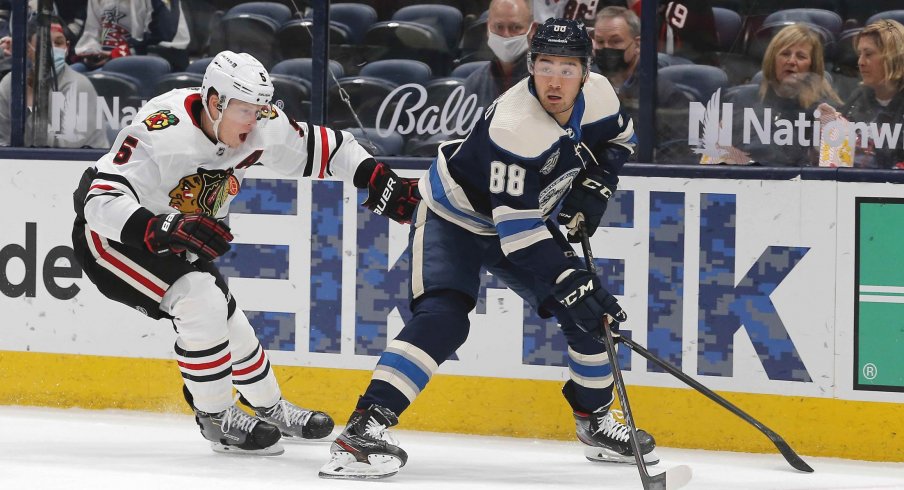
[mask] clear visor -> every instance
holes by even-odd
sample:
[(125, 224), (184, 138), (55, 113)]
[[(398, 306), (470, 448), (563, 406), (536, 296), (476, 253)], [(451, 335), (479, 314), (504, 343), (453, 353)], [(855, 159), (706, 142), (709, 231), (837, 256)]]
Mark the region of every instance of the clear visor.
[(232, 99), (228, 101), (223, 113), (223, 120), (239, 124), (263, 124), (274, 116), (274, 114), (269, 104), (265, 105), (254, 104), (240, 100)]
[(559, 63), (544, 59), (533, 62), (533, 73), (535, 76), (546, 77), (569, 78), (581, 78), (583, 75), (583, 70), (581, 65), (574, 63)]

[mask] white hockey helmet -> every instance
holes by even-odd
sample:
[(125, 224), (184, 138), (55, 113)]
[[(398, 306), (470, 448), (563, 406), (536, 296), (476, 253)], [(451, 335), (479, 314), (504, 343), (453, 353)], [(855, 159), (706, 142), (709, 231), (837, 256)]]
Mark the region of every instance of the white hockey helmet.
[(228, 50), (221, 52), (215, 56), (207, 68), (201, 86), (201, 93), (206, 111), (209, 92), (211, 88), (215, 89), (220, 99), (220, 105), (224, 108), (232, 98), (259, 105), (266, 105), (270, 103), (274, 92), (273, 85), (269, 74), (266, 69), (259, 61), (249, 54), (245, 53), (236, 53)]

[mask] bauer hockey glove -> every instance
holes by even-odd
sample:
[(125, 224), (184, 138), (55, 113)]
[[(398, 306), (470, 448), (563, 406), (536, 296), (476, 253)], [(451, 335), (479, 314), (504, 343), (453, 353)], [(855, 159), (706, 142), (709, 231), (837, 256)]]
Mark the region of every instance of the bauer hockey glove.
[(178, 254), (186, 251), (194, 253), (204, 260), (210, 261), (230, 250), (231, 246), (229, 242), (234, 238), (227, 225), (206, 214), (189, 214), (174, 213), (157, 215), (148, 222), (144, 240), (147, 249), (158, 256), (166, 256), (172, 254)]
[(612, 334), (616, 337), (619, 325), (627, 320), (626, 313), (619, 305), (615, 297), (602, 287), (599, 278), (594, 274), (588, 271), (580, 269), (569, 269), (560, 276), (553, 288), (553, 296), (568, 309), (569, 314), (579, 327), (601, 342), (605, 341), (605, 334), (603, 328), (603, 320), (607, 317)]
[[(378, 215), (382, 215), (403, 224), (411, 223), (414, 211), (421, 198), (417, 189), (418, 179), (406, 178), (401, 178), (386, 165), (382, 163), (374, 163), (367, 182), (368, 198), (361, 204)], [(362, 167), (369, 164), (365, 163)]]
[(618, 177), (607, 172), (601, 168), (596, 167), (591, 170), (582, 171), (575, 179), (571, 190), (564, 200), (562, 207), (557, 217), (558, 224), (566, 226), (568, 230), (568, 240), (571, 244), (580, 242), (580, 238), (577, 234), (578, 224), (583, 220), (587, 236), (592, 236), (598, 227), (607, 207), (608, 201), (616, 189)]

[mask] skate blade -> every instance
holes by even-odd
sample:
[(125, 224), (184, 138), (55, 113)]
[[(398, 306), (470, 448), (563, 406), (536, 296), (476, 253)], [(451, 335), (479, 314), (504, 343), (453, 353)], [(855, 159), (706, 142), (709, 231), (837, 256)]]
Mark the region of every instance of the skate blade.
[(266, 448), (255, 450), (250, 450), (244, 449), (234, 446), (230, 446), (215, 442), (210, 442), (211, 448), (214, 452), (224, 454), (250, 456), (275, 456), (282, 455), (285, 451), (283, 446), (279, 443), (273, 445)]
[[(633, 455), (623, 455), (601, 447), (592, 446), (583, 448), (585, 456), (589, 461), (594, 462), (625, 464), (637, 465)], [(643, 455), (643, 461), (646, 466), (650, 466), (659, 463), (660, 459), (657, 453), (653, 450)]]
[(281, 437), (280, 441), (293, 444), (320, 443), (325, 442), (331, 442), (337, 437), (332, 432), (320, 438), (308, 438), (300, 437), (290, 434), (281, 431)]
[(363, 480), (388, 478), (398, 473), (401, 463), (399, 459), (391, 455), (379, 454), (368, 455), (368, 463), (357, 461), (354, 456), (347, 452), (332, 452), (332, 459), (319, 470), (318, 477), (326, 479), (340, 479)]

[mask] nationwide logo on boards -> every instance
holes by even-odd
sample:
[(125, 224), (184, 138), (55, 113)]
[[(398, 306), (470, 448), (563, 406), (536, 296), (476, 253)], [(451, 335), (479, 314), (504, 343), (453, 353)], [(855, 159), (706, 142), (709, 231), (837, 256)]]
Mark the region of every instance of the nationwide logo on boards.
[[(824, 116), (818, 108), (811, 115), (801, 112), (795, 120), (773, 117), (771, 108), (763, 108), (761, 112), (748, 106), (743, 109), (740, 135), (734, 132), (734, 104), (721, 102), (721, 89), (717, 89), (705, 106), (698, 102), (690, 102), (688, 126), (688, 142), (695, 154), (700, 154), (703, 161), (720, 162), (727, 158), (737, 157), (735, 145), (755, 143), (782, 146), (822, 146), (822, 151), (837, 151), (852, 148), (856, 145), (866, 149), (872, 143), (875, 148), (890, 148), (904, 146), (901, 123), (852, 122), (839, 118), (823, 124)], [(741, 141), (734, 141), (737, 136), (741, 136)], [(810, 136), (816, 133), (820, 138)]]

